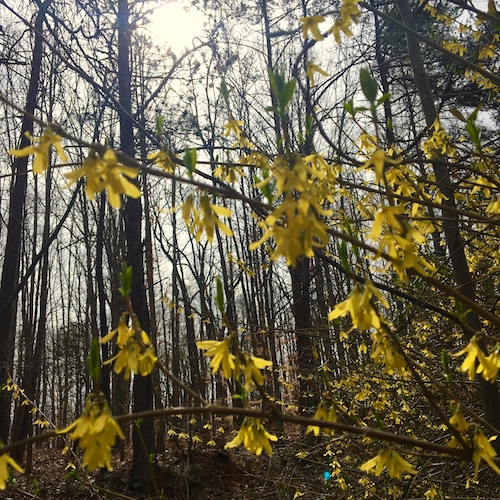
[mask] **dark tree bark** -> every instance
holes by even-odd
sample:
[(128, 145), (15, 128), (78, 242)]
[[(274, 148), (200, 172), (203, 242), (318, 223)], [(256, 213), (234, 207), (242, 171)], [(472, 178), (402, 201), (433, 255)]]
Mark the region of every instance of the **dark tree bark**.
[[(7, 237), (0, 286), (0, 347), (0, 385), (6, 382), (12, 365), (14, 348), (16, 299), (13, 295), (17, 284), (19, 269), (22, 230), (27, 183), (28, 157), (15, 158), (13, 166), (14, 181), (11, 189), (7, 230)], [(43, 52), (42, 39), (42, 31), (46, 12), (53, 0), (46, 0), (40, 7), (35, 22), (33, 56), (31, 68), (31, 75), (27, 94), (26, 111), (33, 115), (37, 106), (38, 87), (40, 78)], [(3, 442), (7, 441), (10, 425), (10, 410), (11, 400), (9, 391), (0, 391), (0, 438)], [(33, 123), (28, 115), (24, 115), (21, 128), (20, 148), (27, 147), (30, 143), (29, 139), (25, 136), (25, 132), (33, 133)]]
[[(149, 332), (150, 328), (150, 321), (144, 279), (143, 248), (141, 235), (142, 215), (142, 204), (141, 199), (127, 198), (125, 212), (125, 228), (127, 247), (127, 265), (133, 268), (132, 287), (130, 297), (134, 311), (144, 331)], [(131, 115), (131, 83), (130, 50), (131, 44), (129, 18), (130, 14), (128, 0), (118, 0), (118, 66), (120, 131), (121, 151), (130, 156), (134, 156), (134, 145), (133, 122)], [(133, 427), (133, 462), (130, 474), (132, 482), (138, 487), (152, 491), (152, 479), (150, 475), (148, 462), (150, 454), (154, 449), (154, 423), (152, 418), (144, 419), (140, 427)], [(133, 389), (133, 412), (153, 410), (153, 392), (151, 375), (143, 377), (139, 374), (134, 374)]]

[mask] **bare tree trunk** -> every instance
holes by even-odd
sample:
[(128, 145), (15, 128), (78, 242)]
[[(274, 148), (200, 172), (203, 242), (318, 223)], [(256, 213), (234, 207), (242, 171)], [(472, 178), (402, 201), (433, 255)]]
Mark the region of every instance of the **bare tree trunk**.
[[(13, 167), (14, 181), (10, 194), (9, 215), (7, 227), (7, 236), (0, 288), (0, 340), (0, 385), (6, 381), (12, 366), (15, 332), (15, 324), (16, 298), (12, 296), (17, 284), (20, 258), (20, 247), (27, 182), (27, 173), (28, 157), (15, 158)], [(42, 32), (46, 11), (53, 0), (46, 0), (40, 7), (35, 22), (35, 32), (31, 73), (27, 96), (26, 109), (28, 113), (34, 114), (37, 104), (38, 87), (40, 78), (43, 51), (42, 40)], [(10, 408), (11, 400), (9, 391), (0, 391), (0, 438), (3, 442), (7, 441), (10, 425)], [(25, 115), (22, 122), (20, 144), (21, 148), (28, 146), (31, 141), (25, 136), (26, 132), (33, 133), (33, 123), (29, 116)]]
[[(141, 199), (127, 198), (125, 212), (125, 229), (127, 245), (127, 264), (133, 268), (132, 287), (130, 297), (134, 311), (142, 327), (148, 333), (150, 329), (150, 320), (144, 280), (143, 249), (141, 234), (142, 214), (142, 204)], [(129, 18), (130, 14), (128, 0), (118, 0), (118, 71), (120, 115), (120, 134), (121, 150), (130, 156), (134, 156), (134, 145), (133, 122), (131, 116), (131, 104), (130, 31)], [(140, 427), (133, 427), (133, 461), (130, 473), (132, 482), (138, 487), (151, 491), (152, 485), (148, 463), (150, 454), (154, 451), (154, 422), (152, 418), (142, 420)], [(143, 377), (139, 374), (135, 374), (133, 384), (133, 412), (153, 410), (153, 392), (151, 375)]]
[[(455, 195), (446, 162), (434, 161), (433, 166), (435, 175), (440, 189), (445, 196), (442, 202), (443, 210), (443, 226), (444, 232), (456, 283), (461, 293), (470, 300), (475, 301), (475, 285), (470, 273), (464, 249), (464, 243), (459, 230), (459, 218), (455, 211)], [(415, 81), (420, 98), (427, 126), (431, 127), (437, 117), (437, 113), (434, 103), (434, 97), (425, 67), (418, 41), (414, 35), (407, 30), (408, 56), (413, 69)], [(497, 384), (486, 381), (483, 377), (479, 377), (479, 382), (485, 418), (491, 425), (500, 430), (500, 399)], [(396, 0), (400, 12), (405, 25), (415, 30), (415, 19), (407, 0)], [(473, 330), (479, 332), (481, 328), (481, 322), (476, 312), (470, 311), (464, 319)], [(479, 345), (486, 353), (486, 347), (483, 340)], [(493, 442), (496, 447), (500, 452), (500, 443)], [(464, 330), (466, 337), (470, 339), (470, 334)], [(463, 310), (467, 309), (464, 305)]]

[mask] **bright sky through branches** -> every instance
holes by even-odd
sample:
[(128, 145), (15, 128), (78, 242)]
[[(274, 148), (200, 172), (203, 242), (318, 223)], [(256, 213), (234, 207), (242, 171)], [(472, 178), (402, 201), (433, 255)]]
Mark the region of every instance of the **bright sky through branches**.
[(193, 38), (201, 36), (204, 21), (204, 17), (194, 8), (189, 6), (187, 2), (173, 0), (175, 1), (164, 1), (154, 8), (154, 13), (150, 16), (151, 22), (147, 27), (160, 44), (168, 44), (176, 54), (181, 53), (186, 47), (191, 49)]

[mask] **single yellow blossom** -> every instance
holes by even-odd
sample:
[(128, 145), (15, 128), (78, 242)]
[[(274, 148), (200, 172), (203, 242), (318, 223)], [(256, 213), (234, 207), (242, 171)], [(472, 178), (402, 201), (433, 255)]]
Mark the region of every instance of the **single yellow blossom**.
[(127, 321), (127, 314), (122, 314), (119, 321), (118, 327), (114, 330), (109, 333), (100, 340), (100, 344), (104, 344), (108, 342), (117, 334), (117, 346), (121, 348), (125, 346), (130, 338), (133, 336), (133, 330), (128, 326)]
[(475, 471), (474, 474), (474, 479), (477, 479), (479, 466), (481, 459), (487, 462), (490, 467), (498, 474), (500, 474), (500, 469), (494, 461), (493, 459), (498, 455), (489, 442), (495, 440), (498, 436), (494, 436), (488, 439), (484, 434), (481, 429), (477, 428), (474, 437), (474, 446), (473, 459)]
[(15, 460), (5, 453), (5, 454), (0, 455), (0, 490), (4, 490), (6, 488), (6, 484), (9, 478), (9, 474), (8, 465), (14, 469), (18, 472), (22, 474), (24, 473), (24, 469), (23, 469), (17, 464)]
[(229, 352), (231, 342), (231, 338), (229, 337), (222, 341), (210, 340), (195, 342), (198, 348), (206, 351), (204, 355), (211, 358), (210, 366), (212, 369), (212, 373), (215, 374), (222, 365), (223, 374), (226, 379), (230, 379), (235, 368), (235, 356)]
[(243, 444), (246, 449), (259, 456), (264, 450), (268, 456), (272, 455), (271, 441), (277, 441), (277, 437), (267, 432), (260, 420), (255, 418), (245, 418), (239, 431), (235, 438), (225, 445), (225, 449), (237, 447)]
[(376, 476), (380, 476), (383, 471), (387, 469), (390, 476), (399, 479), (401, 479), (404, 472), (411, 474), (416, 474), (417, 472), (411, 465), (410, 463), (403, 459), (399, 453), (392, 448), (386, 446), (377, 456), (369, 460), (360, 466), (360, 469), (365, 472), (373, 472)]
[(161, 149), (163, 150), (151, 153), (147, 157), (147, 159), (160, 166), (164, 170), (169, 173), (173, 174), (175, 172), (176, 164), (173, 157), (172, 153), (169, 151)]
[(473, 380), (476, 372), (476, 357), (481, 362), (487, 358), (477, 343), (475, 337), (474, 337), (464, 349), (453, 355), (458, 356), (465, 354), (467, 355), (462, 364), (460, 368), (460, 371), (468, 373), (469, 380)]
[(49, 126), (43, 133), (39, 139), (32, 137), (30, 133), (26, 131), (25, 135), (33, 144), (20, 149), (10, 149), (9, 154), (18, 157), (24, 157), (32, 154), (35, 156), (33, 166), (33, 172), (36, 174), (41, 174), (49, 168), (49, 149), (53, 145), (62, 163), (67, 163), (67, 158), (61, 144), (62, 137), (52, 131)]
[(461, 410), (460, 406), (456, 406), (454, 410), (452, 416), (449, 421), (452, 426), (460, 432), (464, 432), (468, 430), (469, 429), (469, 425), (465, 419)]
[(318, 24), (325, 21), (324, 16), (319, 15), (315, 16), (311, 16), (301, 17), (300, 20), (302, 24), (302, 34), (304, 39), (307, 39), (309, 31), (313, 37), (317, 41), (322, 41), (324, 38), (319, 29)]
[(315, 82), (314, 77), (315, 73), (318, 73), (326, 77), (330, 75), (329, 74), (319, 66), (309, 61), (307, 64), (306, 72), (306, 76), (309, 78), (311, 86), (315, 86)]
[(272, 362), (258, 357), (250, 356), (246, 354), (244, 356), (244, 362), (242, 366), (246, 376), (246, 389), (249, 390), (253, 383), (261, 387), (264, 383), (264, 377), (260, 370), (268, 367), (272, 366)]

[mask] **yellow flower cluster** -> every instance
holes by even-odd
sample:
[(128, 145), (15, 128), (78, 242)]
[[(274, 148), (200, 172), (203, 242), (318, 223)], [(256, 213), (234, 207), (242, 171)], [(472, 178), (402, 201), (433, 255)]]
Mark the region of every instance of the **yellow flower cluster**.
[(463, 45), (455, 41), (443, 41), (442, 43), (443, 47), (453, 53), (458, 54), (462, 57), (463, 57), (466, 51), (466, 47)]
[(109, 202), (112, 207), (117, 208), (121, 208), (121, 193), (133, 198), (139, 198), (142, 193), (138, 187), (126, 179), (126, 177), (133, 179), (138, 176), (139, 170), (134, 168), (128, 167), (119, 163), (113, 150), (107, 149), (102, 158), (95, 152), (91, 152), (84, 162), (81, 168), (77, 169), (64, 175), (68, 180), (68, 186), (72, 184), (82, 177), (86, 177), (86, 185), (85, 189), (89, 199), (93, 200), (95, 195), (106, 189), (108, 194)]
[(49, 168), (49, 161), (50, 157), (49, 152), (51, 146), (53, 145), (62, 163), (67, 163), (67, 157), (60, 143), (61, 143), (62, 137), (52, 131), (50, 127), (45, 130), (40, 138), (34, 138), (27, 132), (24, 134), (29, 138), (32, 143), (32, 145), (19, 149), (10, 149), (9, 154), (18, 157), (24, 157), (34, 154), (33, 172), (37, 174), (41, 174)]
[(364, 170), (373, 166), (375, 174), (376, 181), (379, 182), (384, 180), (384, 170), (386, 165), (399, 165), (401, 162), (401, 160), (395, 160), (388, 156), (383, 149), (377, 148), (371, 155), (369, 159), (359, 168)]
[(313, 195), (304, 192), (297, 198), (289, 193), (278, 207), (259, 224), (264, 231), (263, 236), (257, 241), (249, 245), (249, 250), (254, 250), (272, 237), (276, 243), (275, 249), (271, 251), (271, 259), (275, 260), (282, 256), (286, 258), (287, 265), (295, 266), (297, 259), (303, 256), (310, 258), (314, 256), (314, 248), (321, 248), (328, 242), (327, 226), (317, 217), (317, 213), (329, 215), (331, 213), (322, 209)]
[(217, 373), (220, 368), (222, 368), (224, 378), (230, 379), (234, 372), (237, 380), (239, 380), (241, 371), (244, 371), (246, 378), (245, 387), (248, 391), (253, 384), (260, 386), (264, 385), (264, 377), (260, 370), (272, 366), (272, 362), (258, 357), (248, 355), (247, 353), (242, 353), (238, 358), (230, 352), (232, 337), (228, 337), (222, 341), (212, 340), (199, 341), (195, 343), (199, 349), (205, 350), (204, 356), (211, 358), (210, 365), (213, 374)]
[(150, 342), (148, 335), (142, 330), (128, 326), (127, 315), (123, 314), (120, 319), (118, 327), (102, 338), (99, 343), (107, 343), (117, 334), (117, 339), (116, 343), (120, 350), (118, 354), (103, 363), (108, 365), (115, 360), (114, 371), (118, 374), (125, 370), (124, 378), (129, 379), (132, 372), (145, 376), (151, 373), (157, 360)]
[(229, 208), (211, 204), (208, 196), (203, 194), (200, 198), (200, 208), (195, 208), (193, 197), (191, 194), (182, 205), (182, 216), (190, 233), (195, 235), (196, 242), (200, 242), (203, 232), (205, 232), (208, 242), (213, 243), (214, 231), (216, 227), (229, 237), (233, 236), (232, 230), (218, 218), (220, 217), (230, 217), (232, 212)]
[(388, 308), (389, 305), (384, 297), (372, 283), (367, 283), (363, 291), (359, 286), (355, 286), (349, 295), (347, 299), (335, 306), (328, 316), (328, 320), (332, 321), (340, 317), (350, 314), (353, 326), (351, 330), (357, 328), (360, 330), (366, 330), (372, 328), (379, 329), (383, 320), (374, 307), (373, 300), (376, 297), (384, 307)]
[(380, 476), (382, 472), (386, 469), (391, 477), (401, 479), (403, 473), (416, 474), (417, 472), (411, 465), (410, 463), (403, 459), (399, 453), (390, 447), (384, 447), (377, 456), (369, 460), (360, 466), (360, 469), (365, 472), (373, 472), (376, 476)]
[(173, 156), (171, 152), (166, 150), (161, 150), (156, 152), (150, 153), (147, 157), (147, 159), (160, 166), (165, 172), (172, 174), (175, 172), (176, 166)]
[(371, 335), (373, 340), (371, 358), (377, 363), (384, 363), (384, 373), (391, 374), (395, 372), (402, 373), (406, 365), (405, 359), (403, 357), (394, 346), (387, 336), (387, 334), (382, 330), (378, 330)]
[(407, 281), (406, 270), (413, 269), (423, 276), (426, 272), (425, 269), (431, 272), (435, 272), (435, 268), (421, 256), (418, 255), (418, 248), (416, 244), (426, 244), (426, 239), (422, 232), (428, 233), (432, 231), (432, 226), (421, 224), (421, 230), (418, 230), (410, 224), (402, 222), (405, 211), (402, 205), (394, 206), (382, 206), (378, 208), (374, 218), (373, 225), (368, 237), (374, 240), (378, 239), (381, 234), (384, 233), (379, 242), (377, 257), (384, 252), (387, 254), (390, 260), (389, 264), (398, 274), (399, 278), (403, 281)]
[(256, 455), (261, 455), (262, 451), (265, 451), (268, 456), (272, 455), (271, 441), (275, 442), (278, 438), (266, 431), (260, 419), (252, 418), (245, 418), (239, 431), (233, 440), (226, 444), (225, 449), (237, 447), (243, 444), (246, 449)]
[(231, 118), (224, 126), (224, 131), (223, 133), (224, 137), (228, 137), (232, 134), (236, 135), (237, 141), (232, 147), (249, 148), (254, 148), (255, 146), (249, 139), (242, 128), (244, 124), (243, 121)]
[(454, 355), (459, 356), (467, 353), (467, 355), (462, 364), (460, 370), (468, 373), (469, 380), (473, 380), (475, 373), (481, 374), (484, 379), (493, 383), (496, 380), (498, 372), (500, 368), (500, 345), (489, 355), (487, 357), (477, 343), (475, 336), (464, 349)]
[(432, 126), (433, 130), (432, 136), (425, 141), (422, 146), (424, 153), (429, 159), (436, 158), (440, 156), (445, 156), (454, 157), (456, 154), (456, 149), (449, 136), (440, 123), (439, 118), (436, 118)]
[(79, 439), (79, 446), (85, 450), (83, 461), (83, 465), (91, 471), (98, 467), (106, 467), (108, 471), (112, 471), (111, 460), (111, 448), (115, 443), (117, 436), (123, 439), (125, 438), (120, 428), (114, 419), (111, 417), (108, 406), (102, 395), (96, 396), (92, 394), (88, 396), (86, 406), (82, 416), (66, 428), (57, 432), (61, 434), (72, 431), (69, 437), (73, 440)]
[[(331, 401), (328, 402), (323, 399), (318, 406), (313, 418), (316, 419), (331, 422), (337, 422), (337, 412), (335, 406), (335, 404)], [(307, 433), (313, 432), (315, 436), (318, 436), (320, 432), (320, 426), (309, 425), (306, 430), (306, 434)], [(325, 434), (329, 434), (330, 435), (334, 433), (333, 429), (324, 429)]]
[(339, 15), (334, 24), (327, 33), (333, 33), (336, 41), (339, 45), (341, 41), (340, 33), (343, 32), (347, 37), (351, 37), (353, 34), (350, 28), (352, 23), (358, 23), (360, 12), (358, 5), (359, 0), (343, 0), (343, 2), (339, 9)]
[[(11, 458), (8, 454), (2, 454), (0, 457), (0, 490), (4, 490), (6, 487), (6, 483), (9, 478), (9, 472), (8, 465), (14, 469), (21, 474), (25, 472), (16, 462), (15, 460)], [(0, 441), (0, 445), (2, 444)]]
[(239, 177), (245, 177), (245, 173), (243, 172), (242, 168), (236, 165), (223, 164), (216, 167), (213, 172), (213, 176), (221, 179), (222, 180), (231, 184), (235, 183)]

